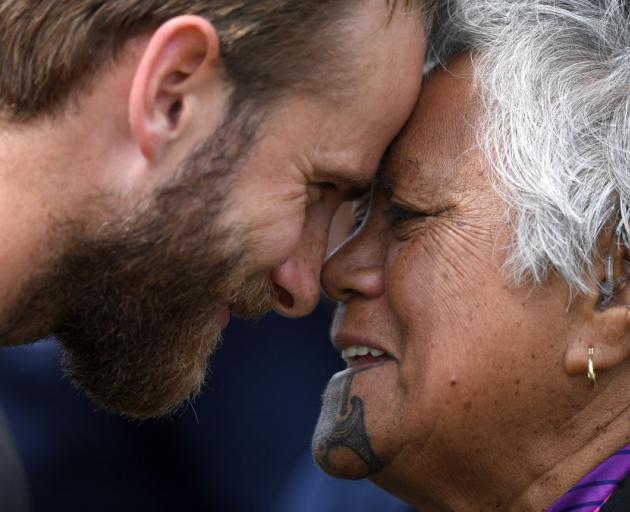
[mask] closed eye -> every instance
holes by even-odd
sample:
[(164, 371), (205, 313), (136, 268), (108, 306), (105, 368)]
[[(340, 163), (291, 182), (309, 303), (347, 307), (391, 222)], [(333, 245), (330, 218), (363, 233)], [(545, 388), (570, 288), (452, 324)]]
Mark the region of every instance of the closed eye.
[(385, 214), (390, 221), (391, 225), (394, 226), (416, 218), (430, 216), (426, 213), (408, 209), (399, 205), (392, 204), (385, 210)]
[(385, 215), (389, 222), (389, 225), (397, 238), (404, 239), (408, 233), (407, 229), (416, 223), (421, 222), (433, 216), (433, 214), (416, 210), (412, 210), (408, 208), (395, 204), (391, 204), (384, 212)]
[(370, 194), (366, 192), (363, 196), (353, 201), (352, 206), (352, 214), (353, 222), (351, 227), (350, 234), (354, 233), (363, 223), (368, 213), (370, 200)]

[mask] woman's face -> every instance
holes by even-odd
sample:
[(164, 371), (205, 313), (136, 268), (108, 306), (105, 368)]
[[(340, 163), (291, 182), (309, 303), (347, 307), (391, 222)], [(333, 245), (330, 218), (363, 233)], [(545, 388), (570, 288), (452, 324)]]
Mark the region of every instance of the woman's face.
[[(355, 478), (370, 476), (380, 485), (414, 503), (413, 495), (419, 487), (430, 494), (449, 480), (467, 479), (462, 487), (480, 472), (480, 479), (515, 460), (533, 472), (548, 460), (545, 445), (566, 430), (557, 431), (581, 406), (570, 399), (577, 383), (562, 370), (566, 337), (574, 335), (566, 287), (554, 277), (544, 289), (514, 288), (501, 270), (508, 242), (505, 206), (491, 187), (485, 161), (475, 145), (476, 107), (470, 78), (469, 59), (460, 58), (445, 71), (440, 70), (427, 81), (413, 117), (392, 149), (372, 196), (367, 216), (353, 235), (327, 262), (322, 277), (326, 293), (340, 303), (332, 327), (333, 343), (350, 361), (348, 370), (334, 376), (329, 384), (313, 442), (314, 457), (326, 471), (336, 476)], [(357, 346), (373, 349), (367, 355), (351, 357)], [(487, 484), (497, 485), (494, 477)]]

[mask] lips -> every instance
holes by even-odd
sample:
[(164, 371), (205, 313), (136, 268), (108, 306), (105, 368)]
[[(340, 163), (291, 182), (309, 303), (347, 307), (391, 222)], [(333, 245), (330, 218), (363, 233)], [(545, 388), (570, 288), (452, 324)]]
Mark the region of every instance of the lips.
[(349, 368), (367, 367), (373, 365), (379, 365), (385, 362), (392, 361), (396, 361), (393, 357), (385, 348), (370, 340), (360, 339), (347, 335), (340, 334), (334, 337), (333, 342), (334, 345)]

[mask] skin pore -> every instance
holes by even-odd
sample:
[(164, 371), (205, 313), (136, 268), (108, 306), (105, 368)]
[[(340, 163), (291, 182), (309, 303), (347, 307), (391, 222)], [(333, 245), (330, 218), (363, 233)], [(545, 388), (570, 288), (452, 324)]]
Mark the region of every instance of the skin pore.
[(103, 407), (137, 418), (169, 413), (201, 388), (207, 364), (232, 310), (242, 316), (260, 315), (273, 307), (289, 317), (308, 314), (319, 298), (319, 277), (330, 221), (340, 203), (370, 183), (383, 152), (410, 115), (419, 92), (425, 41), (417, 10), (391, 13), (383, 0), (368, 0), (353, 15), (349, 29), (341, 35), (353, 58), (336, 84), (347, 83), (349, 89), (321, 90), (317, 94), (291, 91), (266, 111), (253, 103), (232, 104), (232, 87), (225, 80), (218, 37), (210, 21), (194, 16), (175, 17), (154, 32), (131, 42), (113, 63), (104, 67), (91, 87), (73, 97), (64, 112), (26, 124), (0, 123), (0, 238), (0, 345), (14, 345), (56, 334), (66, 350), (66, 368), (71, 378)]
[[(362, 346), (372, 349), (367, 355), (352, 355), (348, 369), (334, 376), (324, 396), (324, 405), (314, 437), (313, 455), (325, 471), (344, 478), (370, 477), (375, 483), (417, 507), (430, 512), (543, 511), (601, 461), (628, 442), (630, 376), (628, 360), (630, 337), (627, 307), (598, 308), (599, 296), (571, 296), (565, 284), (555, 275), (540, 289), (513, 284), (502, 267), (510, 248), (506, 206), (491, 185), (487, 162), (474, 143), (479, 111), (472, 79), (471, 56), (464, 54), (432, 74), (426, 82), (414, 114), (389, 153), (373, 193), (365, 220), (325, 265), (322, 278), (326, 293), (340, 303), (332, 328), (333, 343), (340, 352)], [(594, 363), (600, 375), (597, 389), (590, 389), (586, 376), (588, 346), (595, 347)], [(618, 304), (629, 304), (626, 288), (616, 290)], [(361, 421), (347, 422), (360, 404)], [(379, 462), (378, 466), (366, 459), (367, 446)], [(360, 447), (352, 443), (362, 431)]]

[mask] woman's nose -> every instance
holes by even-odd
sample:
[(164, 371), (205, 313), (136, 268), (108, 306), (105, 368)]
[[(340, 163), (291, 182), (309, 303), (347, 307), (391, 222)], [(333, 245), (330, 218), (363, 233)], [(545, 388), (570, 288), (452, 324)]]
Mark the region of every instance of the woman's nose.
[(351, 298), (359, 296), (366, 298), (376, 298), (384, 292), (384, 281), (381, 248), (376, 237), (367, 233), (363, 229), (339, 247), (327, 260), (322, 270), (321, 277), (322, 287), (327, 296), (338, 302), (348, 302)]

